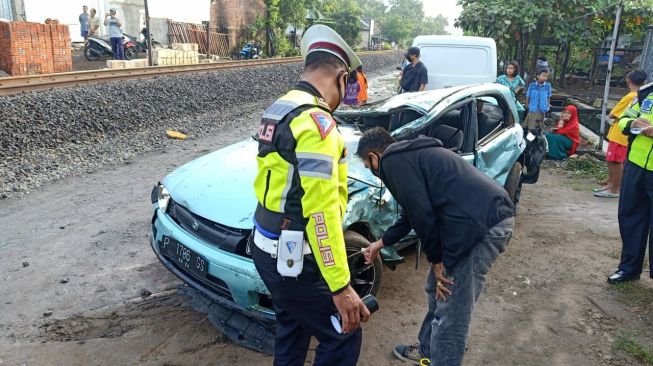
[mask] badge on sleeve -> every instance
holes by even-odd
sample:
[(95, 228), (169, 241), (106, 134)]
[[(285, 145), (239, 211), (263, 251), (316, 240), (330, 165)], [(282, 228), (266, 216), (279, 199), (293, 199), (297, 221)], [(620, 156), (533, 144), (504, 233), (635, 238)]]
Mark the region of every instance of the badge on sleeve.
[(324, 140), (336, 124), (332, 117), (326, 113), (317, 111), (319, 112), (313, 112), (310, 114), (313, 120), (316, 124), (320, 132), (322, 140)]
[(640, 109), (640, 112), (650, 114), (653, 108), (653, 100), (649, 99), (646, 99), (642, 101)]

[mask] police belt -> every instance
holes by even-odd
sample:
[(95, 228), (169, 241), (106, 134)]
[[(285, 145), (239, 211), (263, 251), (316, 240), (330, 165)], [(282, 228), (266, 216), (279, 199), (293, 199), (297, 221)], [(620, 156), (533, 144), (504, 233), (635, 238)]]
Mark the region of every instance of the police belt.
[[(263, 235), (259, 230), (255, 229), (254, 236), (254, 242), (257, 247), (263, 251), (270, 254), (275, 259), (277, 255), (277, 248), (279, 244), (278, 240), (268, 238)], [(311, 254), (310, 244), (304, 239), (303, 246), (303, 255)]]

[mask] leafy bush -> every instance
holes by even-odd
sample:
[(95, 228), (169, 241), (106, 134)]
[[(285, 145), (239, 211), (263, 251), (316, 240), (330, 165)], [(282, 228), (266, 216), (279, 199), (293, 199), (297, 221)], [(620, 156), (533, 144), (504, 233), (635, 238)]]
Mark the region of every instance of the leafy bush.
[(276, 37), (274, 44), (275, 51), (278, 56), (284, 57), (288, 57), (299, 56), (300, 52), (298, 48), (293, 45), (286, 37)]

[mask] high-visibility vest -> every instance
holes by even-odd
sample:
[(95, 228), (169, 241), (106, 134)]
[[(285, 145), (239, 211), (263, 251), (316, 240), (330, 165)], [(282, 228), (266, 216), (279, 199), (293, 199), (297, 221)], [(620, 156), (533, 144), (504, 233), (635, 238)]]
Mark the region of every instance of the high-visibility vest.
[(259, 149), (257, 158), (258, 170), (254, 185), (258, 203), (254, 218), (257, 229), (266, 236), (274, 238), (283, 230), (303, 230), (322, 275), (332, 292), (337, 292), (351, 283), (342, 225), (347, 203), (347, 166), (345, 160), (346, 152), (344, 140), (337, 129), (328, 105), (325, 101), (303, 90), (292, 90), (268, 107), (262, 118), (258, 135)]
[(653, 92), (653, 85), (642, 87), (638, 93), (638, 97), (634, 98), (630, 106), (619, 118), (618, 127), (625, 134), (630, 135), (630, 143), (628, 155), (628, 160), (633, 163), (647, 170), (653, 170), (653, 138), (642, 135), (633, 135), (629, 132), (633, 121), (639, 118), (643, 118), (649, 121), (653, 126)]

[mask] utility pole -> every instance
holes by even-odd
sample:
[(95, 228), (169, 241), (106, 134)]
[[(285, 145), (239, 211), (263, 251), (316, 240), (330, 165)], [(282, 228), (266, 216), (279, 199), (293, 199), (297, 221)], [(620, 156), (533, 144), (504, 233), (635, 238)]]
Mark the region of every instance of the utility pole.
[(150, 23), (149, 9), (148, 4), (148, 0), (144, 0), (145, 13), (146, 29), (147, 56), (148, 58), (148, 66), (153, 66), (152, 51), (152, 41)]
[(601, 121), (600, 128), (598, 149), (602, 151), (605, 131), (605, 127), (607, 119), (607, 104), (609, 95), (610, 83), (612, 71), (614, 56), (619, 29), (621, 14), (623, 5), (623, 1), (620, 1), (616, 13), (616, 18), (613, 31), (607, 69), (602, 105)]
[(206, 25), (206, 30), (207, 42), (206, 46), (207, 50), (206, 51), (207, 59), (210, 59), (211, 49), (210, 51), (211, 45), (211, 39), (210, 24), (210, 20), (208, 21)]

